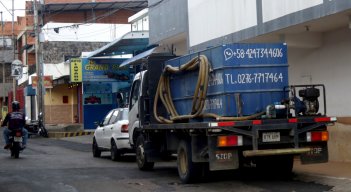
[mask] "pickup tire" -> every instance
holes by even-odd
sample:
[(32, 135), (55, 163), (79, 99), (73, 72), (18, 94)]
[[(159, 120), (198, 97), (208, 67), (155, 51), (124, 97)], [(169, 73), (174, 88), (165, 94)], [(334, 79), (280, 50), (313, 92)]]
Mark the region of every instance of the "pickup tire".
[(93, 141), (92, 147), (93, 157), (101, 157), (101, 150), (100, 150), (96, 141), (95, 137), (94, 136)]
[(154, 165), (154, 162), (149, 162), (145, 153), (145, 140), (143, 135), (141, 134), (140, 134), (137, 139), (136, 144), (136, 158), (137, 164), (139, 168), (139, 169), (144, 171), (153, 169)]
[(197, 177), (201, 175), (201, 164), (199, 163), (194, 163), (192, 160), (192, 156), (191, 143), (185, 140), (182, 140), (179, 144), (177, 152), (178, 155), (177, 160), (177, 164), (178, 172), (181, 182), (185, 184), (190, 183), (196, 182), (199, 177)]

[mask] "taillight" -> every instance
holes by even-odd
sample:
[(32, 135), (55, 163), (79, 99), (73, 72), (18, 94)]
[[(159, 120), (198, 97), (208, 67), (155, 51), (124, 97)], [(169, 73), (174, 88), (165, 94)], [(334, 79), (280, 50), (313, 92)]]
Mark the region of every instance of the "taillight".
[(298, 119), (296, 118), (292, 118), (287, 121), (290, 123), (297, 123), (298, 121)]
[(17, 136), (15, 137), (21, 137), (22, 136), (22, 132), (18, 131), (18, 133), (17, 131), (15, 135)]
[(310, 142), (321, 141), (328, 141), (329, 139), (329, 135), (327, 131), (322, 131), (318, 132), (307, 132), (306, 135), (306, 141)]
[(315, 120), (313, 121), (318, 122), (336, 122), (337, 120), (337, 118), (335, 117), (318, 117), (313, 119)]
[(242, 136), (232, 135), (230, 136), (218, 136), (217, 145), (219, 147), (223, 147), (238, 146), (242, 146), (243, 144), (243, 140)]
[(124, 124), (126, 125), (122, 125), (121, 128), (121, 132), (128, 133), (128, 125)]
[(231, 122), (230, 121), (226, 122), (218, 122), (212, 123), (214, 122), (209, 123), (209, 126), (212, 127), (221, 127), (234, 126), (235, 124), (235, 122)]
[(252, 123), (254, 125), (261, 125), (262, 124), (262, 120), (253, 120)]

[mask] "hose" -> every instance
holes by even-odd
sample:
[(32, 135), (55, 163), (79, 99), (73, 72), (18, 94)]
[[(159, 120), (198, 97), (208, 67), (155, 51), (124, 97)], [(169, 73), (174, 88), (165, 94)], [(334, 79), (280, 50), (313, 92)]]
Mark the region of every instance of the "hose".
[[(153, 108), (154, 116), (156, 120), (160, 123), (167, 123), (169, 124), (180, 120), (191, 119), (197, 117), (201, 117), (214, 118), (218, 121), (245, 120), (254, 119), (266, 112), (257, 113), (250, 116), (240, 117), (223, 117), (216, 114), (210, 113), (202, 114), (205, 103), (208, 86), (209, 75), (210, 69), (210, 65), (206, 56), (204, 55), (200, 55), (192, 59), (186, 63), (178, 67), (174, 67), (169, 65), (165, 66), (165, 67), (158, 83), (157, 90), (155, 96)], [(179, 74), (185, 72), (193, 71), (198, 69), (199, 73), (193, 97), (192, 104), (191, 113), (187, 115), (179, 115), (175, 108), (172, 98), (170, 84), (169, 80), (170, 74)], [(168, 119), (164, 117), (158, 115), (157, 106), (160, 99), (166, 109), (168, 114), (170, 118)]]

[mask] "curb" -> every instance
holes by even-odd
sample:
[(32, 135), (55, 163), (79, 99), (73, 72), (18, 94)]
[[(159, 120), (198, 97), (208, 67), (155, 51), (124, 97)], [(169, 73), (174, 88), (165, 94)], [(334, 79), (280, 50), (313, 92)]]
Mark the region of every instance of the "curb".
[(54, 138), (69, 137), (83, 136), (86, 135), (91, 135), (95, 132), (87, 131), (79, 131), (77, 132), (48, 132), (49, 139), (50, 138)]

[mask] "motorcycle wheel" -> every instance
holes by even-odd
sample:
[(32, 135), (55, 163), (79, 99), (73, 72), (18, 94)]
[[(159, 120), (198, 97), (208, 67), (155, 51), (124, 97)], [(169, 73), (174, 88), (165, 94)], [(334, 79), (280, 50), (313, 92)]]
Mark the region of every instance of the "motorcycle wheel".
[(19, 159), (20, 148), (20, 144), (16, 142), (15, 141), (12, 145), (11, 150), (11, 157), (13, 157), (17, 159), (18, 157)]
[(45, 127), (43, 125), (40, 129), (39, 134), (42, 136), (47, 138), (48, 137), (48, 133)]

